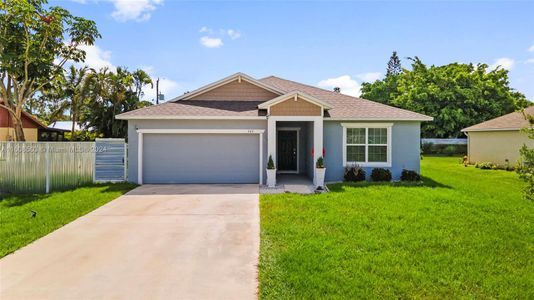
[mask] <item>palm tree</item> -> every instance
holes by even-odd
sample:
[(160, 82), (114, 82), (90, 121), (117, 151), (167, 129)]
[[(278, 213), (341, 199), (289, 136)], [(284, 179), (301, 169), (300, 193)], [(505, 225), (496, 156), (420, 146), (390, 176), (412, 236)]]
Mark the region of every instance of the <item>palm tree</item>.
[(92, 90), (92, 83), (94, 70), (87, 67), (77, 68), (72, 64), (66, 71), (66, 73), (58, 83), (56, 88), (51, 92), (53, 97), (60, 99), (63, 99), (59, 106), (52, 114), (50, 118), (52, 122), (57, 119), (68, 111), (72, 124), (72, 131), (71, 140), (75, 140), (76, 136), (75, 125), (79, 123), (79, 119), (82, 114), (81, 111), (84, 105), (91, 98)]

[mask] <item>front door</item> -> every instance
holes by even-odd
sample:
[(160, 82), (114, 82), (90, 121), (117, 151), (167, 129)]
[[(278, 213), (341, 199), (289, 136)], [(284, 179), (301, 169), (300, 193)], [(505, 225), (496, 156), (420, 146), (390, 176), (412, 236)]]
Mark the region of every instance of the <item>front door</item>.
[(294, 130), (279, 130), (277, 136), (277, 165), (278, 171), (283, 172), (289, 172), (297, 173), (298, 171), (297, 167), (298, 153), (298, 131)]

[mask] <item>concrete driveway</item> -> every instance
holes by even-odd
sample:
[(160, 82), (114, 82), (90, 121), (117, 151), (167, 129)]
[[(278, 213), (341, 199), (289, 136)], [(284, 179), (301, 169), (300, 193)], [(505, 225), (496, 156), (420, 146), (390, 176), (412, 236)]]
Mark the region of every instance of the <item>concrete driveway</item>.
[(0, 260), (0, 300), (15, 299), (257, 299), (257, 269), (259, 246), (259, 228), (258, 185), (146, 185), (136, 189)]

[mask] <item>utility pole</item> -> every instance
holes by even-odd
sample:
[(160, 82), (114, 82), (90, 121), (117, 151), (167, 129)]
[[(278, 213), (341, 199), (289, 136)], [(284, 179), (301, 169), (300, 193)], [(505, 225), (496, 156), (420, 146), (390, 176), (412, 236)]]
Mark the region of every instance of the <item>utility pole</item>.
[(159, 76), (156, 81), (156, 104), (159, 104), (159, 79), (160, 81)]

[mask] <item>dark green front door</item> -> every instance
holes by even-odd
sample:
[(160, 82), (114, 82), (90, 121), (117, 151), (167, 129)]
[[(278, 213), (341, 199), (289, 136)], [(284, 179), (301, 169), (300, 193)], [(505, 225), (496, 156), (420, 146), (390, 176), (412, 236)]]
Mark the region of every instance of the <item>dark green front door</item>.
[(290, 130), (279, 130), (277, 136), (277, 167), (279, 171), (286, 172), (297, 172), (297, 153), (298, 149), (297, 142), (297, 131)]

